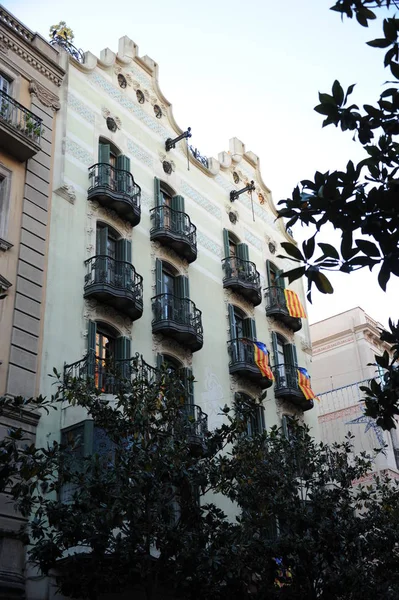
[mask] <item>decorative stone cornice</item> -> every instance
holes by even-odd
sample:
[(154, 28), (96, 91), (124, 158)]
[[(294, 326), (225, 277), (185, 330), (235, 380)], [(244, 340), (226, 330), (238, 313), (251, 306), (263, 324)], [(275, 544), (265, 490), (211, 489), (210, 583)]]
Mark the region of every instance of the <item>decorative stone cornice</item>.
[(72, 204), (74, 204), (76, 199), (76, 195), (74, 187), (72, 185), (64, 184), (54, 190), (54, 194), (55, 193), (66, 200)]
[(36, 80), (31, 80), (29, 84), (29, 91), (31, 95), (35, 95), (38, 99), (44, 106), (49, 107), (56, 111), (60, 109), (61, 105), (60, 104), (59, 99), (56, 95), (40, 84)]
[(6, 251), (13, 247), (13, 244), (2, 238), (0, 238), (0, 250), (5, 252)]
[(160, 334), (154, 334), (153, 337), (153, 350), (154, 354), (167, 354), (171, 355), (175, 358), (185, 366), (192, 367), (192, 353), (188, 350), (184, 348), (179, 344), (175, 341), (168, 338)]

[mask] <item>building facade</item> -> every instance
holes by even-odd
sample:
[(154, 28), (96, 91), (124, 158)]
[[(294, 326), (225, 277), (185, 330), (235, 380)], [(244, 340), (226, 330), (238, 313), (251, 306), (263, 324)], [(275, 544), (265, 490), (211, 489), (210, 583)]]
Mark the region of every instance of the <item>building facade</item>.
[[(66, 376), (91, 377), (103, 394), (112, 395), (115, 390), (115, 373), (132, 373), (136, 354), (155, 367), (163, 362), (180, 370), (187, 385), (187, 398), (192, 416), (207, 429), (221, 424), (220, 407), (232, 404), (236, 393), (256, 397), (267, 388), (263, 407), (248, 426), (254, 430), (281, 424), (285, 416), (295, 415), (310, 425), (317, 437), (317, 416), (312, 401), (306, 400), (298, 384), (297, 366), (310, 370), (310, 334), (306, 320), (289, 315), (281, 272), (292, 264), (278, 257), (281, 242), (293, 240), (278, 219), (270, 191), (262, 179), (258, 157), (235, 137), (216, 159), (201, 156), (197, 150), (187, 149), (186, 140), (158, 83), (158, 65), (147, 56), (140, 57), (135, 43), (127, 37), (120, 38), (117, 54), (106, 48), (98, 58), (89, 52), (83, 56), (75, 49), (49, 45), (3, 10), (1, 18), (0, 62), (4, 67), (4, 79), (12, 83), (5, 93), (29, 110), (39, 130), (25, 126), (25, 153), (11, 158), (9, 144), (4, 142), (0, 168), (13, 175), (2, 189), (10, 190), (10, 200), (2, 201), (2, 242), (6, 250), (1, 258), (2, 294), (1, 349), (0, 392), (11, 395), (50, 395), (54, 391), (49, 373), (55, 368)], [(40, 446), (61, 439), (64, 431), (80, 427), (86, 416), (79, 408), (63, 405), (59, 409), (24, 422), (24, 427), (34, 434)], [(53, 596), (52, 584), (28, 569), (27, 599), (36, 600)], [(275, 383), (262, 375), (255, 361), (254, 344), (256, 340), (268, 346)], [(18, 546), (19, 556), (10, 567), (20, 595), (24, 594), (22, 546)], [(305, 307), (302, 281), (291, 286)], [(0, 115), (0, 128), (8, 129), (14, 125)], [(1, 554), (0, 573), (5, 568)], [(4, 514), (3, 533), (8, 526)]]
[[(50, 213), (50, 183), (52, 179), (53, 135), (56, 112), (59, 108), (58, 93), (64, 73), (58, 64), (58, 52), (39, 35), (32, 32), (0, 6), (0, 395), (32, 397), (38, 394), (44, 308), (49, 217)], [(18, 535), (22, 520), (14, 511), (6, 495), (0, 497), (0, 598), (19, 597), (24, 594), (23, 568), (24, 564), (24, 549)], [(17, 414), (2, 415), (0, 422), (0, 436), (11, 426), (22, 427), (28, 436), (34, 436), (38, 417), (22, 410)]]
[(399, 477), (399, 443), (396, 430), (385, 432), (375, 424), (374, 420), (365, 416), (362, 401), (364, 394), (359, 387), (367, 385), (369, 379), (383, 376), (383, 369), (369, 365), (375, 362), (375, 355), (382, 355), (384, 351), (389, 349), (389, 344), (380, 341), (380, 330), (384, 327), (364, 312), (360, 307), (352, 309), (311, 325), (310, 327), (313, 353), (312, 378), (313, 387), (320, 400), (318, 421), (321, 438), (328, 443), (342, 442), (349, 431), (355, 436), (354, 449), (355, 453), (366, 452), (374, 456), (374, 449), (383, 449), (375, 458), (375, 472), (386, 471), (394, 477)]

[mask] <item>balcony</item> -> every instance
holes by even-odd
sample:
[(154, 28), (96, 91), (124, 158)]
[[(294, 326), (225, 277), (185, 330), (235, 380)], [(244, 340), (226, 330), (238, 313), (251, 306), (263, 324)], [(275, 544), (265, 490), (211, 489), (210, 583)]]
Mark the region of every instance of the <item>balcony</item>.
[(40, 143), (42, 132), (42, 120), (16, 101), (11, 96), (0, 90), (0, 144), (2, 148), (20, 162), (23, 162), (31, 158), (40, 151)]
[(298, 380), (297, 367), (289, 364), (281, 364), (271, 368), (275, 378), (275, 390), (274, 388), (275, 397), (286, 401), (300, 408), (304, 411), (310, 410), (314, 405), (313, 400), (307, 400), (298, 385)]
[(135, 270), (131, 263), (122, 261), (118, 261), (113, 258), (103, 255), (97, 255), (85, 261), (87, 269), (84, 285), (84, 298), (91, 298), (108, 305), (134, 320), (138, 319), (142, 316), (143, 310), (143, 279)]
[(196, 226), (191, 223), (189, 216), (185, 213), (172, 209), (167, 206), (159, 206), (150, 210), (151, 219), (154, 224), (150, 231), (150, 239), (153, 241), (158, 241), (174, 250), (179, 255), (186, 259), (189, 264), (196, 260), (197, 256)]
[(154, 317), (152, 321), (152, 332), (162, 334), (175, 340), (194, 352), (200, 350), (203, 345), (203, 333), (201, 311), (197, 309), (195, 305), (191, 300), (184, 298), (180, 298), (171, 294), (161, 294), (152, 298), (152, 305)]
[[(141, 356), (137, 354), (130, 359), (118, 360), (101, 359), (93, 354), (88, 354), (82, 359), (64, 367), (64, 384), (66, 388), (73, 387), (74, 383), (85, 381), (88, 386), (100, 393), (115, 395), (124, 392), (133, 381), (137, 380), (153, 389), (160, 377), (160, 372), (144, 361)], [(175, 433), (180, 436), (184, 436), (192, 450), (196, 454), (200, 454), (205, 451), (208, 428), (208, 417), (198, 405), (187, 403), (182, 407), (174, 429)]]
[(259, 305), (262, 301), (260, 282), (260, 277), (259, 273), (256, 269), (255, 264), (237, 257), (229, 257), (222, 260), (222, 267), (225, 274), (223, 280), (223, 287), (238, 293), (255, 306)]
[(255, 362), (253, 340), (246, 338), (236, 338), (238, 339), (228, 341), (228, 351), (230, 356), (229, 369), (230, 374), (237, 375), (250, 380), (256, 385), (264, 389), (271, 388), (273, 381), (263, 376)]
[(273, 317), (281, 322), (292, 331), (296, 332), (302, 329), (302, 322), (300, 318), (290, 316), (287, 306), (283, 287), (272, 286), (265, 289), (266, 307), (266, 315), (269, 317)]
[(127, 220), (134, 226), (140, 223), (141, 215), (141, 188), (135, 182), (131, 173), (125, 170), (117, 169), (109, 164), (105, 163), (98, 163), (89, 168), (89, 175), (90, 185), (88, 189), (88, 200), (94, 200), (104, 207), (113, 210), (123, 219)]

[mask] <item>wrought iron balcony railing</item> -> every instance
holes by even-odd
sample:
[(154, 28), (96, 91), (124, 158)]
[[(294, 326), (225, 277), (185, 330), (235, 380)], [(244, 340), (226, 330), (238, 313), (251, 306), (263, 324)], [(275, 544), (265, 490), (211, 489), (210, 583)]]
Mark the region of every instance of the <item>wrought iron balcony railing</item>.
[(138, 274), (132, 264), (124, 261), (119, 261), (105, 255), (97, 255), (85, 261), (87, 269), (84, 285), (84, 293), (85, 297), (92, 297), (107, 304), (109, 304), (134, 319), (139, 318), (143, 311), (143, 280), (142, 276)]
[(230, 288), (244, 296), (256, 306), (261, 303), (261, 298), (260, 275), (254, 263), (237, 257), (230, 256), (222, 260), (222, 267), (224, 271), (223, 286), (226, 288)]
[(118, 215), (130, 221), (133, 225), (137, 225), (140, 221), (141, 213), (141, 189), (139, 185), (135, 183), (133, 176), (130, 172), (117, 168), (107, 163), (97, 163), (89, 168), (89, 175), (90, 185), (88, 189), (88, 199), (96, 200), (101, 204), (116, 211)]
[(42, 132), (42, 119), (37, 116), (3, 91), (0, 90), (0, 123), (3, 127), (3, 144), (6, 149), (20, 160), (26, 160), (30, 158), (40, 150), (40, 144)]
[[(100, 358), (93, 353), (88, 353), (84, 358), (74, 363), (64, 366), (64, 386), (67, 388), (77, 382), (84, 382), (88, 387), (101, 393), (115, 395), (129, 390), (129, 385), (135, 380), (139, 380), (141, 386), (160, 386), (161, 372), (145, 362), (142, 357), (138, 354), (128, 359), (122, 360)], [(181, 411), (182, 418), (176, 431), (184, 432), (190, 444), (204, 447), (208, 426), (208, 418), (201, 408), (195, 404), (187, 403), (182, 406)]]
[(272, 386), (272, 380), (264, 377), (255, 361), (254, 342), (251, 338), (237, 338), (227, 342), (229, 355), (230, 355), (229, 369), (231, 374), (236, 374), (251, 380), (263, 389), (265, 389)]
[(288, 310), (284, 290), (284, 288), (277, 286), (270, 286), (263, 291), (265, 291), (266, 305), (266, 316), (273, 317), (279, 320), (290, 329), (295, 332), (299, 331), (302, 327), (302, 322), (300, 318), (291, 316)]
[(282, 398), (303, 409), (304, 410), (308, 410), (314, 407), (313, 400), (307, 400), (298, 385), (298, 370), (296, 366), (291, 364), (278, 364), (280, 365), (273, 366), (272, 369), (275, 379), (275, 396), (278, 398)]
[(197, 250), (196, 227), (191, 221), (187, 214), (164, 205), (153, 208), (150, 212), (151, 218), (153, 225), (150, 231), (151, 240), (158, 240), (174, 249), (177, 253), (182, 254), (190, 263), (197, 258)]
[(152, 298), (152, 305), (154, 317), (152, 323), (153, 333), (163, 333), (175, 339), (190, 348), (193, 352), (202, 348), (203, 340), (202, 313), (191, 300), (185, 298), (181, 298), (171, 294), (160, 294)]

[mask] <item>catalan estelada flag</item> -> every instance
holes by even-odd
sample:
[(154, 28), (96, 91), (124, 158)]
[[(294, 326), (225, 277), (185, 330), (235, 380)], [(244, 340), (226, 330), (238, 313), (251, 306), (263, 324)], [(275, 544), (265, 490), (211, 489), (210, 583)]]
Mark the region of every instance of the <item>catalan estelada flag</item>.
[(265, 344), (261, 342), (254, 342), (254, 352), (255, 362), (264, 377), (266, 377), (271, 380), (275, 380), (274, 379), (273, 373), (269, 365), (269, 353)]
[(287, 308), (290, 316), (300, 318), (306, 318), (306, 314), (304, 309), (299, 299), (297, 294), (293, 291), (288, 289), (284, 289), (284, 293), (286, 301)]
[(299, 366), (297, 370), (298, 378), (298, 385), (307, 400), (312, 400), (314, 399), (318, 401), (320, 399), (316, 396), (311, 388), (310, 377), (306, 369)]

